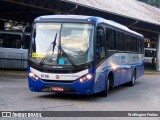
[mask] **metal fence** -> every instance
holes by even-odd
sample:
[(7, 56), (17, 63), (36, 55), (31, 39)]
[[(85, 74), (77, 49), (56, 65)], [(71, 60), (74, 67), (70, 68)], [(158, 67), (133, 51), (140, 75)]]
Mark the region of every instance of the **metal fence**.
[(28, 53), (19, 53), (5, 52), (0, 52), (0, 68), (3, 69), (27, 69), (27, 65)]

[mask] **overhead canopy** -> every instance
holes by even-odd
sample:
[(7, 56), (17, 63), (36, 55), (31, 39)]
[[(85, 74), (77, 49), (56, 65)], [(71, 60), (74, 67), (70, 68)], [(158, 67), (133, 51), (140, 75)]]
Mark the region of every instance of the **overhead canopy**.
[(108, 12), (111, 13), (121, 15), (123, 16), (132, 18), (140, 20), (151, 23), (155, 24), (160, 25), (160, 9), (156, 8), (144, 3), (140, 2), (136, 0), (65, 0), (63, 1), (74, 2), (75, 4), (79, 4), (86, 7), (91, 7), (100, 11)]
[(129, 27), (134, 29), (138, 29), (156, 33), (160, 33), (160, 9), (151, 6), (136, 0), (1, 0), (0, 3), (0, 19), (10, 19), (22, 21), (27, 21), (32, 22), (34, 18), (43, 15), (60, 14), (58, 13), (65, 14), (72, 9), (78, 4), (78, 8), (71, 12), (70, 14), (77, 14), (84, 15), (99, 16), (108, 19), (113, 20), (117, 22), (125, 25)]

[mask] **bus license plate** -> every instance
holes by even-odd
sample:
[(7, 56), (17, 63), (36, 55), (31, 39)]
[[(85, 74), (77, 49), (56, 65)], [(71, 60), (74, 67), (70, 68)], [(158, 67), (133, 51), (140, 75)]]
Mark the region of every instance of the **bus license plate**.
[(61, 87), (52, 87), (50, 88), (54, 91), (63, 91), (65, 90)]

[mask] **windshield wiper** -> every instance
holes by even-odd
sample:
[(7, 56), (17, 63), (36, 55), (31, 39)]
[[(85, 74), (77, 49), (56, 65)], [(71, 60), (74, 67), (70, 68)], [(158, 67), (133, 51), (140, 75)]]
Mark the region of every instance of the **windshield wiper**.
[[(66, 52), (62, 49), (61, 44), (61, 34), (62, 28), (62, 24), (61, 24), (60, 37), (59, 35), (60, 40), (59, 38), (59, 44), (58, 48), (60, 52), (58, 54), (58, 59), (60, 58), (60, 54), (61, 52), (65, 55), (68, 60), (72, 65), (74, 67), (80, 67), (74, 63), (70, 58)], [(58, 60), (57, 62), (58, 65)]]
[(84, 67), (90, 65), (92, 65), (92, 63), (83, 64), (79, 65), (77, 65), (72, 61), (68, 55), (61, 47), (60, 45), (59, 48), (61, 51), (66, 57), (71, 64), (72, 66), (76, 68), (77, 67)]
[[(42, 66), (44, 61), (45, 61), (46, 57), (47, 59), (49, 55), (49, 53), (52, 47), (52, 51), (53, 53), (56, 45), (57, 32), (54, 38), (54, 41), (52, 42), (51, 43), (46, 52), (47, 52), (43, 58), (41, 60), (39, 64), (39, 66)], [(53, 45), (52, 46), (52, 44), (53, 44)]]
[(79, 65), (76, 65), (70, 58), (66, 52), (62, 49), (61, 45), (60, 44), (59, 48), (61, 52), (65, 55), (68, 60), (72, 65), (72, 66), (77, 67), (79, 67)]

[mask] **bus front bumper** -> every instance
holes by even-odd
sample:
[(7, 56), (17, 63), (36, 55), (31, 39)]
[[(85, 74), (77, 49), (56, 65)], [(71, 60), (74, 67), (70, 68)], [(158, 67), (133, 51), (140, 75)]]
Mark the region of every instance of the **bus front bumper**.
[(78, 79), (74, 81), (58, 82), (60, 81), (47, 81), (40, 79), (37, 80), (29, 76), (28, 75), (28, 80), (29, 88), (31, 91), (38, 92), (55, 92), (59, 93), (74, 94), (90, 94), (94, 93), (94, 80), (92, 77), (92, 79), (81, 82), (80, 79)]

